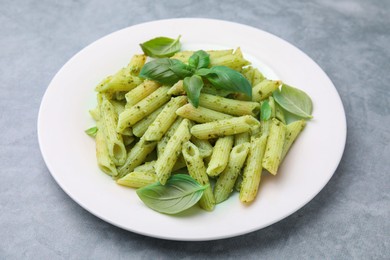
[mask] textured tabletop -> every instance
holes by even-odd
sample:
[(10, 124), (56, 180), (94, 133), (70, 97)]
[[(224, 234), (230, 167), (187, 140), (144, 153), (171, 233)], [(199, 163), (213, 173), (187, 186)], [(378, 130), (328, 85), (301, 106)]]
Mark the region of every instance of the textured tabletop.
[[(97, 0), (93, 1), (0, 1), (0, 90), (0, 161), (0, 259), (119, 259), (167, 259), (176, 258), (199, 259), (209, 258), (236, 259), (390, 259), (390, 97), (390, 1), (338, 0), (295, 1), (275, 0), (256, 1), (252, 0), (232, 1), (120, 1)], [(64, 193), (51, 176), (41, 156), (37, 138), (37, 118), (40, 102), (49, 82), (66, 61), (85, 46), (105, 35), (125, 27), (148, 21), (175, 17), (200, 17), (220, 19), (246, 24), (273, 33), (301, 49), (320, 65), (329, 76), (338, 90), (345, 108), (348, 126), (348, 136), (344, 155), (338, 168), (331, 180), (313, 200), (293, 215), (267, 228), (240, 237), (208, 242), (179, 242), (156, 239), (128, 232), (107, 223), (87, 212)]]

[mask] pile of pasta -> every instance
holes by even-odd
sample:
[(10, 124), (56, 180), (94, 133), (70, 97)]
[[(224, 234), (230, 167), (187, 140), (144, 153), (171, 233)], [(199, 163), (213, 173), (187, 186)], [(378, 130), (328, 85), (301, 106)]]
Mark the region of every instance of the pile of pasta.
[[(259, 70), (249, 65), (239, 49), (233, 50), (209, 51), (211, 66), (224, 65), (241, 72), (252, 85), (252, 100), (248, 100), (241, 94), (218, 90), (206, 84), (200, 95), (197, 109), (189, 103), (183, 88), (183, 82), (179, 81), (172, 86), (164, 86), (154, 81), (141, 79), (138, 74), (148, 58), (144, 55), (134, 55), (128, 66), (122, 69), (115, 74), (106, 78), (96, 87), (97, 95), (97, 107), (89, 112), (97, 122), (96, 147), (97, 162), (101, 170), (114, 178), (118, 184), (138, 188), (158, 181), (163, 185), (174, 172), (187, 172), (202, 185), (212, 184), (204, 192), (199, 204), (204, 210), (212, 210), (216, 204), (226, 200), (234, 190), (238, 190), (240, 200), (245, 203), (253, 201), (257, 194), (263, 168), (274, 176), (290, 147), (305, 125), (305, 121), (301, 120), (286, 124), (283, 114), (272, 97), (272, 92), (280, 87), (280, 81), (266, 79)], [(259, 116), (261, 104), (266, 99), (272, 109), (271, 119), (261, 122)], [(171, 57), (186, 62), (193, 52), (189, 51), (182, 51)]]

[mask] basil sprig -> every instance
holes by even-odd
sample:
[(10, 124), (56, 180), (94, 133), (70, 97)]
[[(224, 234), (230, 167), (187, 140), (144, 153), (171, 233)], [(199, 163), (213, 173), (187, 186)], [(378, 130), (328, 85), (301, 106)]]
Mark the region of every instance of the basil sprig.
[(177, 39), (173, 39), (166, 37), (158, 37), (145, 42), (141, 44), (140, 45), (143, 51), (146, 55), (151, 57), (158, 58), (170, 57), (180, 50), (181, 48), (180, 39), (181, 35)]
[(156, 59), (145, 64), (141, 70), (139, 76), (143, 78), (154, 80), (163, 84), (171, 85), (182, 79), (187, 76), (192, 74), (190, 67), (178, 60), (166, 58)]
[(240, 92), (245, 94), (249, 97), (252, 97), (252, 88), (248, 80), (240, 73), (228, 67), (224, 66), (215, 66), (208, 69), (201, 69), (196, 72), (196, 74), (205, 77), (214, 87), (235, 92)]
[(275, 100), (283, 109), (292, 114), (301, 118), (309, 119), (313, 118), (311, 114), (313, 109), (312, 102), (309, 96), (303, 91), (293, 87), (283, 84), (280, 90), (273, 91), (273, 96)]
[(200, 92), (204, 85), (204, 79), (211, 83), (216, 88), (236, 92), (241, 92), (252, 98), (252, 88), (248, 80), (240, 73), (226, 66), (216, 66), (209, 68), (210, 62), (209, 54), (202, 50), (196, 52), (189, 58), (188, 65), (178, 60), (165, 58), (163, 59), (156, 59), (145, 64), (138, 76), (156, 81), (165, 84), (172, 85), (181, 79), (184, 79), (183, 85), (191, 104), (198, 108)]
[(162, 185), (158, 182), (145, 186), (136, 190), (137, 194), (142, 201), (149, 207), (154, 210), (162, 213), (171, 214), (176, 214), (185, 210), (191, 207), (199, 201), (208, 185), (204, 186), (201, 185), (190, 176), (186, 174), (177, 174), (170, 177), (167, 181), (165, 185)]

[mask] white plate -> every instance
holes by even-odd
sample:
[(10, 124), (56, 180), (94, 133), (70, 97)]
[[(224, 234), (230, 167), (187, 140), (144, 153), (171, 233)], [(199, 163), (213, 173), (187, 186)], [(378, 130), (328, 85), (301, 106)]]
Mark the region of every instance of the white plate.
[[(240, 235), (266, 227), (292, 214), (306, 204), (324, 187), (335, 171), (342, 156), (346, 139), (346, 121), (343, 106), (334, 85), (318, 65), (300, 50), (276, 36), (252, 27), (225, 21), (204, 19), (172, 19), (144, 23), (121, 30), (102, 38), (83, 49), (67, 62), (56, 75), (50, 84), (42, 100), (38, 120), (38, 139), (43, 157), (54, 179), (69, 196), (84, 208), (101, 219), (124, 229), (149, 236), (175, 240), (208, 240), (224, 238)], [(212, 213), (194, 208), (178, 216), (171, 216), (157, 213), (143, 205), (133, 189), (121, 187), (100, 171), (96, 165), (94, 140), (85, 134), (84, 130), (94, 125), (87, 111), (96, 105), (94, 87), (104, 77), (115, 72), (126, 65), (133, 54), (142, 52), (138, 44), (158, 36), (176, 37), (182, 34), (183, 49), (191, 49), (234, 48), (240, 46), (245, 56), (263, 71), (268, 77), (280, 79), (305, 91), (312, 98), (314, 106), (313, 119), (308, 124), (283, 163), (277, 176), (263, 175), (258, 197), (252, 205), (246, 207), (240, 203), (237, 195), (218, 205)]]

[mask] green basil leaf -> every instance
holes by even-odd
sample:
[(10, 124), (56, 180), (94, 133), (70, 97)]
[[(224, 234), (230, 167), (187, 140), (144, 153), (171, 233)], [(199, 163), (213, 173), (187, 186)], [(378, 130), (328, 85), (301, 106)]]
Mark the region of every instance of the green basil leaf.
[(196, 75), (204, 76), (214, 87), (231, 91), (244, 93), (251, 98), (252, 96), (252, 88), (248, 80), (240, 73), (228, 67), (224, 66), (214, 66), (209, 69), (203, 68), (196, 71)]
[(194, 107), (198, 107), (199, 103), (199, 98), (201, 90), (202, 89), (204, 85), (203, 81), (201, 77), (197, 75), (194, 75), (190, 77), (186, 77), (183, 82), (183, 87), (187, 94), (187, 96), (190, 102)]
[(187, 65), (181, 62), (180, 63), (176, 63), (169, 67), (179, 78), (184, 78), (192, 75), (193, 73), (193, 71), (190, 66)]
[(210, 57), (208, 53), (202, 50), (198, 50), (200, 51), (197, 51), (190, 57), (188, 62), (189, 66), (195, 69), (196, 70), (203, 68), (207, 68), (209, 66), (210, 62)]
[[(183, 78), (182, 75), (177, 75), (178, 67), (182, 66), (183, 68), (188, 66), (178, 60), (166, 58), (162, 58), (160, 59), (156, 59), (149, 62), (144, 65), (140, 72), (139, 77), (150, 79), (159, 82), (163, 84), (173, 85), (175, 83), (179, 80)], [(171, 70), (173, 66), (174, 70)]]
[(293, 87), (283, 84), (281, 90), (277, 90), (273, 92), (273, 96), (275, 100), (282, 108), (291, 113), (302, 118), (312, 118), (311, 114), (312, 112), (312, 102), (309, 96), (303, 91)]
[(201, 185), (190, 176), (185, 174), (177, 174), (170, 177), (167, 181), (165, 185), (162, 185), (158, 182), (145, 186), (136, 190), (137, 194), (144, 203), (153, 210), (163, 213), (170, 214), (175, 214), (183, 211), (191, 207), (199, 201), (208, 185), (204, 186)]
[(144, 53), (148, 56), (156, 58), (160, 58), (169, 57), (173, 56), (176, 52), (180, 51), (181, 46), (180, 42), (180, 38), (181, 36), (180, 35), (177, 39), (173, 39), (165, 37), (158, 37), (145, 42), (141, 44), (140, 45)]
[(267, 100), (263, 101), (263, 102), (261, 106), (260, 118), (262, 121), (266, 121), (270, 119), (271, 117), (272, 111), (271, 106), (270, 106), (268, 101)]
[(85, 129), (85, 133), (92, 137), (95, 137), (97, 133), (98, 129), (96, 126), (94, 127), (92, 127), (86, 130)]

